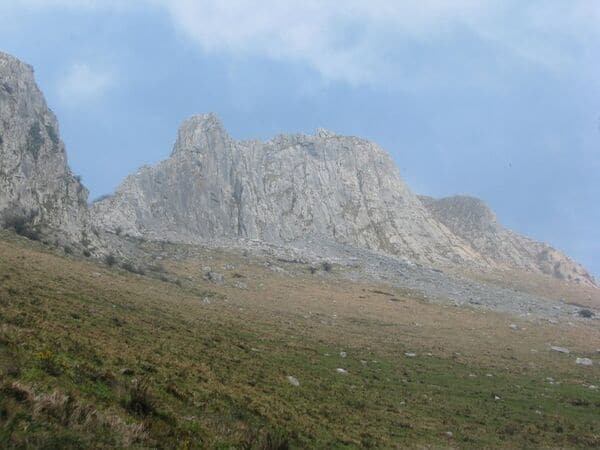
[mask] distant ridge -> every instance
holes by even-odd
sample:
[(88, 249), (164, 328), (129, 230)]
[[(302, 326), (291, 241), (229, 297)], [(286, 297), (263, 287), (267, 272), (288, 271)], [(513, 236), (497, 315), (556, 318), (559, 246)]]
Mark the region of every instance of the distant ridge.
[(439, 199), (421, 196), (421, 200), (437, 219), (465, 241), (488, 261), (501, 267), (538, 272), (563, 280), (589, 285), (596, 285), (594, 278), (580, 265), (559, 251), (546, 244), (534, 241), (510, 231), (499, 224), (495, 214), (482, 200), (467, 196), (456, 196)]

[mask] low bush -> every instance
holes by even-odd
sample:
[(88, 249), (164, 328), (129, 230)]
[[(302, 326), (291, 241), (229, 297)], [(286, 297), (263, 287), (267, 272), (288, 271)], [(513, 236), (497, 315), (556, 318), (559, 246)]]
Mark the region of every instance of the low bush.
[(322, 263), (321, 266), (323, 270), (323, 271), (327, 272), (331, 272), (333, 268), (333, 265), (329, 262), (326, 261)]
[(113, 254), (109, 254), (105, 256), (104, 260), (105, 264), (111, 267), (115, 265), (117, 261), (115, 256)]
[(152, 414), (156, 411), (155, 402), (150, 392), (150, 384), (147, 378), (134, 381), (128, 392), (128, 396), (125, 402), (125, 406), (128, 411), (138, 416), (144, 417)]
[(579, 316), (580, 316), (584, 318), (590, 318), (594, 317), (594, 312), (588, 309), (582, 309), (578, 311)]
[(41, 239), (41, 234), (38, 225), (35, 224), (35, 220), (39, 214), (36, 210), (32, 210), (28, 212), (21, 211), (14, 213), (5, 218), (4, 223), (4, 227), (11, 230), (20, 235), (29, 239), (37, 241)]
[(59, 363), (56, 358), (55, 354), (51, 350), (47, 350), (41, 352), (37, 354), (37, 358), (40, 368), (50, 375), (55, 376), (59, 376), (62, 372), (61, 367)]

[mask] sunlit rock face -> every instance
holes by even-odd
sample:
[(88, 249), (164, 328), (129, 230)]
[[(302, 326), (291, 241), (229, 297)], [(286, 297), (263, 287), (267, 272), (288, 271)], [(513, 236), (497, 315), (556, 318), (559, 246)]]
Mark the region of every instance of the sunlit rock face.
[(302, 243), (318, 249), (320, 245), (338, 242), (403, 256), (415, 261), (437, 264), (477, 263), (477, 255), (459, 238), (437, 221), (400, 179), (395, 165), (388, 154), (373, 143), (353, 137), (339, 136), (325, 130), (318, 130), (315, 135), (282, 135), (268, 141), (236, 141), (229, 136), (216, 116), (210, 114), (192, 117), (183, 124), (170, 158), (154, 167), (145, 167), (126, 179), (113, 196), (95, 204), (93, 210), (95, 224), (107, 230), (117, 230), (136, 236), (190, 242), (217, 239), (255, 239), (279, 244)]
[(79, 242), (86, 239), (87, 201), (88, 192), (70, 170), (67, 164), (65, 148), (60, 136), (56, 118), (47, 106), (44, 98), (35, 82), (32, 68), (11, 56), (0, 52), (0, 226), (5, 226), (16, 218), (22, 218), (42, 233), (65, 237), (70, 240)]
[(427, 197), (420, 197), (422, 202), (440, 222), (465, 241), (477, 252), (486, 263), (501, 267), (521, 269), (542, 273), (560, 279), (575, 282), (586, 285), (595, 285), (595, 280), (583, 267), (559, 251), (546, 244), (534, 241), (510, 231), (498, 223), (496, 216), (490, 208), (480, 199), (466, 196), (455, 196), (441, 199), (434, 199)]

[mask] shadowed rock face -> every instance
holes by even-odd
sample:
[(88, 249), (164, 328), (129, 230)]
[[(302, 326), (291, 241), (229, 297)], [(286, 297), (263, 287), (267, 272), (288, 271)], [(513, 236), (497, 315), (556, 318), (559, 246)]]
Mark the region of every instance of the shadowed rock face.
[(361, 139), (339, 136), (320, 129), (314, 136), (301, 135), (279, 136), (267, 142), (233, 140), (225, 131), (217, 118), (210, 114), (191, 118), (182, 125), (171, 158), (153, 167), (145, 167), (126, 179), (113, 196), (93, 205), (94, 220), (98, 226), (108, 230), (122, 229), (124, 233), (177, 241), (201, 241), (219, 238), (233, 239), (246, 238), (281, 244), (292, 243), (307, 243), (317, 249), (320, 243), (340, 242), (407, 257), (413, 260), (437, 264), (476, 263), (476, 256), (469, 247), (431, 216), (418, 199), (400, 179), (395, 165), (387, 153), (375, 145)]
[(428, 197), (420, 197), (422, 202), (440, 222), (465, 241), (490, 264), (513, 269), (523, 269), (546, 274), (556, 278), (588, 285), (595, 285), (595, 280), (583, 267), (559, 251), (546, 244), (534, 241), (510, 231), (499, 224), (494, 213), (479, 199), (466, 196), (456, 196), (448, 198), (436, 199)]
[(87, 191), (68, 168), (64, 145), (60, 139), (57, 121), (54, 115), (48, 108), (43, 96), (35, 82), (32, 68), (16, 59), (0, 52), (0, 226), (18, 216), (23, 216), (41, 231), (65, 236), (72, 240), (81, 241), (87, 214)]

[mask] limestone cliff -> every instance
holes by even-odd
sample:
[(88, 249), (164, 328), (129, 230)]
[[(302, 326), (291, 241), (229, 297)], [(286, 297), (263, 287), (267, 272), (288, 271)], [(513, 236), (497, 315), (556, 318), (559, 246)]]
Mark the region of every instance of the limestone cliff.
[(320, 242), (339, 242), (402, 256), (425, 263), (442, 265), (466, 262), (476, 263), (477, 256), (469, 247), (435, 219), (400, 179), (395, 165), (388, 154), (376, 145), (358, 138), (339, 136), (321, 129), (314, 135), (279, 136), (266, 142), (254, 141), (236, 141), (227, 134), (216, 116), (209, 114), (191, 118), (182, 125), (170, 159), (152, 167), (145, 167), (126, 179), (113, 196), (93, 205), (93, 214), (96, 225), (107, 230), (118, 230), (128, 234), (153, 238), (192, 242), (226, 238), (231, 239), (246, 238), (281, 244), (308, 242), (318, 248)]

